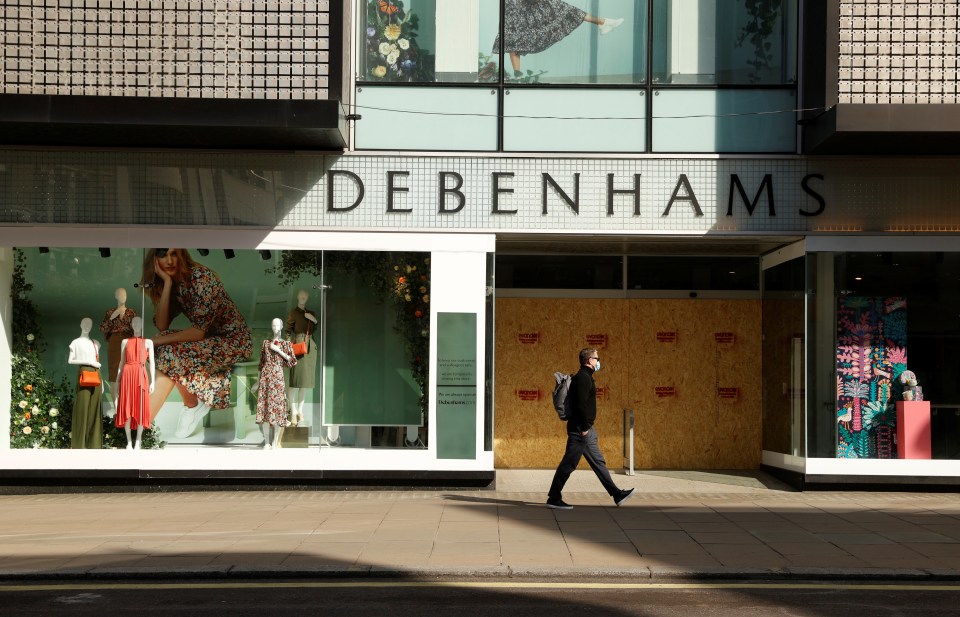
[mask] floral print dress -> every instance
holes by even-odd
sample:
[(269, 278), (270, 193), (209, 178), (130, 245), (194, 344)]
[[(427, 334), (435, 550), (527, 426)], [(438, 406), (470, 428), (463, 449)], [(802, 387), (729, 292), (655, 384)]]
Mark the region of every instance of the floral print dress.
[(106, 377), (108, 381), (115, 381), (117, 377), (121, 360), (120, 351), (122, 340), (133, 336), (132, 321), (136, 314), (133, 309), (126, 308), (124, 312), (115, 319), (110, 318), (117, 309), (112, 308), (107, 310), (99, 327), (107, 342), (107, 351), (108, 367)]
[[(181, 342), (156, 346), (155, 357), (157, 370), (183, 386), (213, 409), (224, 409), (230, 407), (231, 374), (234, 364), (247, 360), (252, 352), (252, 338), (248, 325), (237, 307), (225, 290), (219, 277), (206, 266), (194, 265), (188, 280), (176, 283), (171, 297), (170, 320), (182, 313), (196, 328), (205, 332), (205, 338), (199, 341)], [(159, 333), (163, 335), (174, 331), (169, 329)]]
[[(261, 355), (259, 366), (259, 384), (257, 394), (257, 403), (256, 424), (262, 424), (266, 422), (275, 426), (286, 426), (287, 420), (286, 391), (283, 372), (284, 367), (292, 367), (297, 364), (297, 360), (293, 353), (292, 342), (280, 340), (264, 340), (262, 344)], [(270, 348), (274, 343), (290, 358), (286, 360)]]
[[(506, 53), (514, 52), (520, 55), (532, 54), (542, 52), (566, 37), (582, 24), (587, 13), (561, 0), (506, 0), (504, 18), (504, 49)], [(500, 40), (498, 35), (493, 46), (493, 52), (500, 53)]]

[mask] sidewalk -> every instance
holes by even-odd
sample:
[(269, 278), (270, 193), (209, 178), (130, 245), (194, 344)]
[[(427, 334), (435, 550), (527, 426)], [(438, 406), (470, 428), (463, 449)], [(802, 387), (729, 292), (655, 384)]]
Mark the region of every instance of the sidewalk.
[(628, 576), (636, 578), (960, 579), (960, 493), (798, 492), (761, 473), (655, 472), (613, 476), (620, 486), (637, 488), (637, 495), (617, 509), (589, 470), (575, 472), (563, 497), (575, 507), (572, 511), (554, 511), (543, 506), (552, 471), (507, 471), (498, 471), (496, 490), (305, 491), (45, 494), (0, 496), (0, 579), (127, 578), (402, 576)]

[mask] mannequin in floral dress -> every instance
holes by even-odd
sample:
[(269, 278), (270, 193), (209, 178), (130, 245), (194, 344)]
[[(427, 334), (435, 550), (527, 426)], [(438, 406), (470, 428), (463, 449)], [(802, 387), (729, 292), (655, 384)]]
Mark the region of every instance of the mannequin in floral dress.
[(258, 397), (256, 420), (264, 434), (264, 450), (278, 446), (281, 429), (288, 424), (286, 393), (283, 368), (295, 366), (297, 362), (291, 343), (282, 339), (281, 335), (284, 325), (283, 320), (277, 318), (272, 321), (273, 340), (263, 340), (259, 368), (259, 381), (254, 387)]
[[(116, 379), (118, 385), (115, 401), (116, 408), (115, 425), (124, 427), (127, 440), (127, 449), (140, 449), (142, 441), (142, 432), (145, 427), (150, 429), (151, 421), (149, 394), (154, 391), (155, 379), (154, 346), (152, 341), (142, 338), (142, 318), (134, 317), (131, 323), (134, 336), (123, 340), (120, 346), (120, 356), (125, 359), (117, 372)], [(131, 440), (132, 428), (136, 428), (136, 441)]]
[[(107, 343), (107, 351), (108, 369), (106, 373), (108, 378), (117, 376), (121, 361), (121, 341), (126, 338), (134, 336), (131, 323), (136, 314), (134, 310), (126, 307), (127, 293), (123, 287), (116, 289), (114, 294), (117, 304), (116, 308), (107, 309), (99, 327)], [(109, 394), (116, 398), (117, 390), (117, 381), (111, 381)]]

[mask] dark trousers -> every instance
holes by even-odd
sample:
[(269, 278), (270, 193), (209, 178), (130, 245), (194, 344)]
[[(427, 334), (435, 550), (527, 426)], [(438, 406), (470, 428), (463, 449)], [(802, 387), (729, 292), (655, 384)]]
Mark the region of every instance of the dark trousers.
[(555, 473), (548, 495), (549, 499), (560, 499), (564, 485), (577, 466), (581, 458), (585, 456), (589, 464), (605, 489), (611, 497), (618, 495), (621, 491), (614, 483), (606, 466), (605, 460), (599, 447), (597, 432), (591, 427), (587, 434), (569, 433), (565, 453)]

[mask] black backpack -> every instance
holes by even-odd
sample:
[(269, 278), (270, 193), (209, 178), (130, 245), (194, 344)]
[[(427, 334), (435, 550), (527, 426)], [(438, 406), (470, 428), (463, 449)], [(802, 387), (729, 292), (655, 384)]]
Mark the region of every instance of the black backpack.
[(560, 420), (568, 420), (572, 412), (572, 401), (570, 397), (570, 387), (572, 379), (572, 375), (560, 372), (555, 372), (554, 376), (556, 383), (552, 396), (553, 400), (553, 404)]

